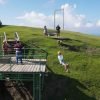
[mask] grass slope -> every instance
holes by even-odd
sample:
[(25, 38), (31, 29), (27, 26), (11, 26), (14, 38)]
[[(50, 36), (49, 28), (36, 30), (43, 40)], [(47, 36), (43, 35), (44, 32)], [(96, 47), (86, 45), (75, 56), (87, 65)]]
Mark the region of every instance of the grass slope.
[[(1, 28), (0, 29), (0, 35), (3, 35), (3, 32), (6, 32), (8, 38), (14, 38), (14, 32), (18, 31), (21, 41), (28, 47), (34, 47), (34, 45), (39, 47), (41, 48), (45, 48), (49, 55), (48, 54), (48, 59), (47, 66), (49, 70), (48, 78), (47, 76), (45, 79), (45, 85), (43, 93), (43, 100), (100, 100), (100, 37), (93, 36), (89, 35), (85, 35), (80, 33), (75, 32), (63, 31), (61, 33), (61, 37), (62, 37), (66, 38), (59, 44), (58, 43), (56, 39), (56, 38), (49, 37), (45, 37), (43, 34), (43, 29), (33, 28), (29, 27), (11, 26), (5, 26)], [(61, 50), (64, 56), (64, 60), (70, 64), (70, 73), (66, 73), (64, 70), (64, 68), (59, 65), (57, 58), (57, 51), (58, 51)]]

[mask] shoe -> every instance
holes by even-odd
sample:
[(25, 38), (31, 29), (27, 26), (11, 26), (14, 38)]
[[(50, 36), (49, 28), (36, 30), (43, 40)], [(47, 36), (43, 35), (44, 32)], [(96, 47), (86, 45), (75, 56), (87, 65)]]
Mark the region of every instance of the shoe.
[(24, 65), (22, 62), (21, 65)]
[(69, 72), (68, 68), (66, 71), (67, 72)]

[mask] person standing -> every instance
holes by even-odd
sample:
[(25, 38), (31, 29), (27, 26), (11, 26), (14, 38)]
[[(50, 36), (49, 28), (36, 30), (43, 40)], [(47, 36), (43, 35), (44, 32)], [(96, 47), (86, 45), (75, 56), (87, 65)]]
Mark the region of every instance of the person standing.
[(59, 63), (63, 66), (64, 66), (65, 71), (68, 72), (69, 72), (69, 64), (64, 62), (63, 56), (61, 52), (62, 51), (58, 51), (58, 57)]
[(8, 50), (9, 46), (10, 45), (6, 42), (8, 41), (3, 41), (3, 52), (4, 54), (3, 55), (9, 54), (8, 52), (9, 48)]
[(21, 42), (17, 41), (15, 45), (14, 44), (14, 48), (16, 51), (16, 62), (18, 65), (18, 60), (20, 60), (21, 65), (23, 63), (22, 60), (22, 50), (23, 46), (22, 46)]
[(59, 25), (57, 25), (56, 28), (57, 33), (57, 37), (61, 36), (60, 35), (60, 29), (61, 29)]
[(45, 25), (44, 28), (43, 32), (46, 37), (48, 35), (47, 31), (47, 27)]

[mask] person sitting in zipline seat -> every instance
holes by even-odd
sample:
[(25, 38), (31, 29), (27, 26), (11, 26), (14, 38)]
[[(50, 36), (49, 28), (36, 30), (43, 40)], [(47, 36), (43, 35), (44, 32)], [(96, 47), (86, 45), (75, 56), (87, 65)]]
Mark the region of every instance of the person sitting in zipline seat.
[(58, 51), (58, 57), (59, 63), (63, 66), (64, 66), (65, 71), (68, 72), (69, 72), (69, 64), (64, 62), (63, 56), (61, 52), (62, 51)]

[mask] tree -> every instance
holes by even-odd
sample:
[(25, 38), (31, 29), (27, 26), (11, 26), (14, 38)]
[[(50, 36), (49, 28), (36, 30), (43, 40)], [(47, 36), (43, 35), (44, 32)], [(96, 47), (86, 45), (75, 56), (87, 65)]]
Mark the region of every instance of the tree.
[(2, 26), (2, 23), (0, 19), (0, 26)]

